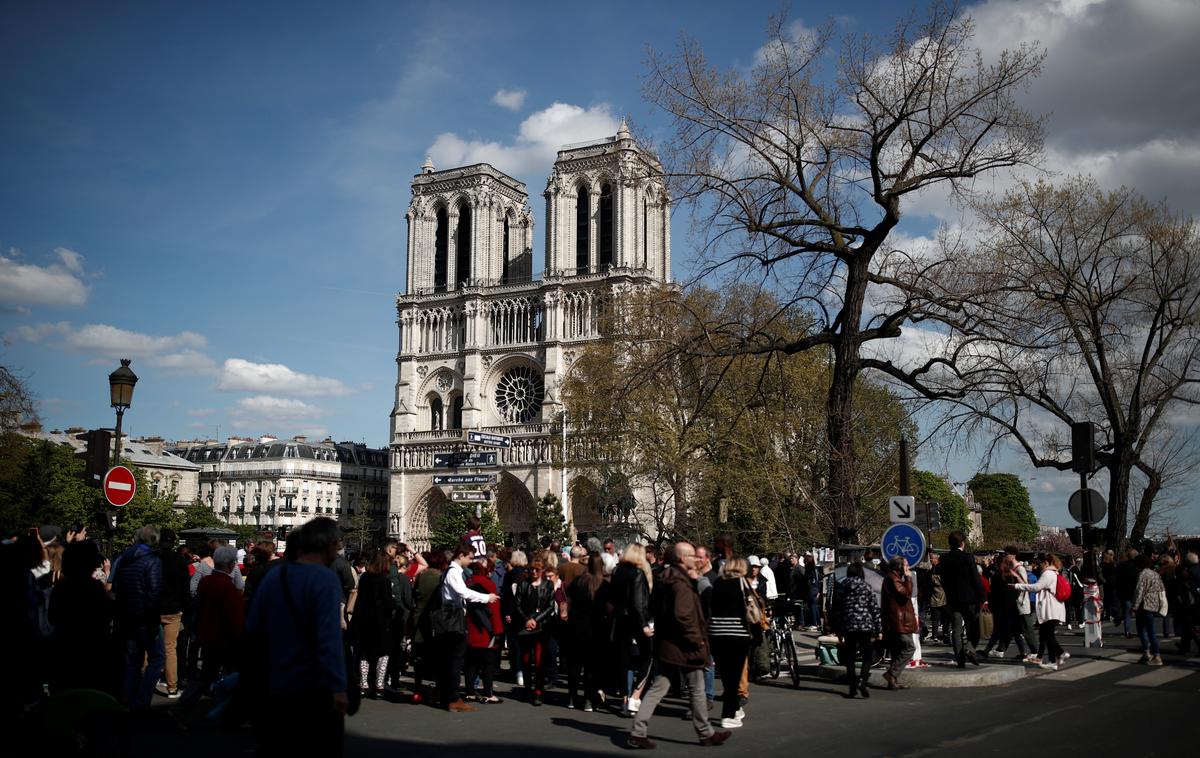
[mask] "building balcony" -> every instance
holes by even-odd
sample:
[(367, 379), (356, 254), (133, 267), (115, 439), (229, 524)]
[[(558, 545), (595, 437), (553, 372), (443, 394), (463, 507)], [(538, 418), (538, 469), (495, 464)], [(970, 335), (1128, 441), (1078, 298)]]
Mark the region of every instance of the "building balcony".
[[(421, 443), (434, 442), (465, 442), (467, 430), (455, 429), (453, 430), (434, 430), (397, 433), (393, 439), (393, 444)], [(535, 436), (548, 434), (559, 428), (550, 422), (535, 422), (534, 423), (494, 426), (489, 426), (471, 430), (516, 437)]]

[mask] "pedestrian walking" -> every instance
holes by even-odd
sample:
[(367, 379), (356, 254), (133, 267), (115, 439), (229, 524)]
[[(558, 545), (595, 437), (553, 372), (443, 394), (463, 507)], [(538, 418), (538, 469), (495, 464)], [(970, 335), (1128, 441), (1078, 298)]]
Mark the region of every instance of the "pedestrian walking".
[[(839, 643), (839, 656), (846, 669), (848, 684), (848, 698), (854, 698), (858, 692), (865, 698), (870, 696), (868, 685), (870, 669), (873, 662), (872, 642), (882, 638), (880, 613), (875, 593), (865, 580), (865, 571), (862, 563), (856, 562), (847, 566), (846, 577), (835, 585), (831, 614), (831, 625)], [(856, 676), (854, 668), (856, 659), (860, 662), (860, 670)]]
[(720, 576), (712, 586), (709, 634), (712, 654), (722, 681), (722, 706), (720, 724), (722, 729), (741, 728), (744, 712), (740, 704), (739, 685), (741, 674), (747, 664), (752, 637), (747, 615), (747, 588), (744, 579), (749, 570), (745, 559), (734, 557), (723, 562)]
[(650, 596), (653, 585), (652, 573), (646, 560), (644, 547), (636, 542), (627, 545), (616, 568), (612, 574), (610, 596), (613, 618), (611, 643), (616, 659), (617, 690), (623, 697), (622, 711), (629, 715), (636, 713), (640, 704), (640, 698), (648, 684), (653, 656), (652, 646), (653, 622), (650, 611)]
[(704, 669), (709, 659), (707, 630), (694, 580), (688, 573), (694, 571), (695, 551), (691, 542), (679, 541), (668, 547), (664, 553), (664, 567), (658, 575), (651, 603), (655, 626), (656, 651), (658, 674), (647, 691), (634, 719), (627, 746), (636, 749), (649, 749), (657, 746), (648, 736), (649, 722), (659, 704), (668, 691), (672, 678), (680, 679), (689, 696), (692, 721), (701, 746), (715, 746), (724, 743), (732, 733), (727, 730), (714, 730), (708, 720), (704, 691)]
[[(1039, 635), (1038, 664), (1042, 669), (1057, 670), (1064, 651), (1056, 637), (1057, 626), (1066, 622), (1066, 602), (1059, 599), (1059, 578), (1062, 565), (1058, 556), (1049, 553), (1040, 556), (1037, 567), (1039, 571), (1037, 582), (1033, 583), (1016, 581), (1013, 586), (1017, 591), (1036, 592), (1036, 614)], [(1013, 576), (1018, 577), (1015, 567), (1011, 572)]]
[(143, 526), (135, 532), (133, 545), (124, 551), (113, 568), (113, 590), (117, 603), (116, 623), (124, 646), (123, 696), (127, 706), (136, 711), (148, 709), (153, 692), (164, 667), (164, 661), (160, 609), (163, 584), (162, 562), (157, 552), (160, 535), (158, 529), (152, 526)]
[(600, 555), (589, 556), (586, 573), (580, 575), (565, 589), (567, 610), (567, 623), (564, 636), (568, 654), (568, 708), (578, 707), (589, 713), (604, 701), (600, 683), (603, 667), (603, 643), (607, 638), (609, 594), (610, 585), (604, 581), (603, 560)]
[(960, 531), (953, 531), (948, 538), (950, 551), (941, 557), (936, 569), (946, 596), (946, 605), (950, 620), (951, 641), (956, 662), (959, 668), (964, 668), (967, 661), (978, 666), (979, 662), (975, 652), (980, 640), (979, 614), (981, 607), (986, 606), (986, 597), (975, 559), (964, 551), (965, 535)]
[(545, 686), (547, 665), (548, 624), (557, 613), (553, 583), (545, 578), (545, 559), (540, 553), (530, 561), (528, 574), (514, 587), (515, 599), (512, 617), (519, 638), (523, 659), (522, 665), (527, 700), (534, 706), (541, 706)]
[(883, 675), (889, 690), (906, 689), (906, 685), (899, 683), (902, 673), (915, 652), (915, 643), (913, 635), (919, 632), (919, 625), (913, 605), (914, 579), (906, 558), (899, 556), (890, 559), (882, 590), (882, 625), (885, 646), (891, 658), (889, 666)]
[(475, 551), (471, 543), (463, 541), (455, 548), (441, 583), (439, 614), (443, 620), (440, 629), (436, 617), (432, 628), (434, 655), (438, 662), (438, 702), (450, 712), (467, 712), (475, 710), (459, 696), (459, 686), (467, 648), (466, 607), (468, 603), (491, 604), (500, 601), (495, 593), (482, 593), (467, 587), (463, 571), (472, 561)]
[[(467, 699), (484, 704), (497, 704), (503, 702), (494, 692), (494, 676), (499, 664), (499, 654), (503, 643), (505, 631), (499, 603), (477, 604), (468, 604), (467, 621), (467, 649), (465, 659), (464, 674)], [(494, 567), (490, 558), (485, 557), (472, 563), (472, 574), (467, 583), (468, 588), (482, 594), (497, 595), (497, 588), (491, 577)], [(481, 681), (482, 693), (475, 693), (475, 683), (477, 678)]]
[(204, 577), (198, 586), (194, 621), (196, 629), (196, 643), (199, 649), (200, 670), (189, 682), (178, 704), (178, 708), (187, 708), (215, 685), (228, 670), (232, 670), (236, 662), (234, 658), (242, 639), (245, 622), (245, 604), (243, 594), (233, 582), (232, 573), (236, 567), (237, 551), (229, 545), (222, 545), (213, 554), (213, 571)]
[(392, 561), (387, 552), (379, 551), (371, 556), (359, 581), (354, 610), (348, 625), (348, 634), (354, 654), (359, 661), (360, 675), (358, 684), (364, 696), (377, 699), (382, 696), (392, 643), (392, 626), (395, 607), (390, 572)]
[(1163, 665), (1160, 653), (1159, 642), (1155, 629), (1155, 617), (1164, 616), (1168, 610), (1164, 602), (1166, 591), (1160, 575), (1153, 569), (1151, 560), (1146, 554), (1136, 556), (1135, 563), (1139, 570), (1131, 605), (1135, 615), (1137, 632), (1141, 643), (1141, 657), (1138, 662), (1156, 666)]

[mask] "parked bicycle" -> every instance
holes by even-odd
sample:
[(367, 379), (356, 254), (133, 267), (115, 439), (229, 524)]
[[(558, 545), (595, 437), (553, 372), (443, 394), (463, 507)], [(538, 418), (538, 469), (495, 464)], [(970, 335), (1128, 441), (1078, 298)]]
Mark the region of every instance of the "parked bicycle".
[(786, 614), (776, 613), (771, 616), (770, 626), (766, 633), (769, 655), (769, 676), (774, 679), (779, 677), (785, 664), (787, 665), (793, 686), (798, 688), (800, 673), (796, 646), (792, 633), (790, 620)]

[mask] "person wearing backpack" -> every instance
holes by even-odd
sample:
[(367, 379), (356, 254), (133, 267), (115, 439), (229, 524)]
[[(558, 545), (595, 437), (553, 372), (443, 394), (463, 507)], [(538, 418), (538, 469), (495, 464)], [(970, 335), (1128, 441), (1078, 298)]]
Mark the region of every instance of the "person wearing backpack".
[(1010, 574), (1018, 580), (1013, 586), (1016, 590), (1036, 592), (1036, 616), (1039, 632), (1039, 666), (1044, 669), (1057, 670), (1060, 660), (1066, 656), (1055, 635), (1057, 626), (1066, 622), (1066, 601), (1070, 600), (1071, 590), (1069, 582), (1061, 575), (1062, 564), (1058, 556), (1048, 553), (1039, 557), (1040, 573), (1037, 583), (1022, 583), (1016, 569), (1010, 569)]

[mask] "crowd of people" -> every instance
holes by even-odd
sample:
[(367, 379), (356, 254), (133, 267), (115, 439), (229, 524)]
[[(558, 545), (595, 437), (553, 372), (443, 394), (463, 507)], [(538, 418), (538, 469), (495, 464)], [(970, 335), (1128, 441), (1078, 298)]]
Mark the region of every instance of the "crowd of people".
[[(1119, 563), (1107, 552), (1095, 571), (1048, 553), (1024, 562), (1016, 547), (982, 559), (965, 551), (962, 533), (950, 535), (950, 550), (911, 567), (902, 557), (883, 564), (870, 553), (843, 568), (844, 577), (834, 583), (810, 555), (738, 556), (731, 536), (719, 535), (711, 548), (680, 541), (661, 548), (593, 539), (565, 550), (553, 542), (536, 549), (490, 548), (474, 519), (454, 549), (417, 552), (393, 540), (348, 559), (335, 521), (318, 517), (291, 534), (283, 554), (268, 540), (237, 548), (219, 541), (181, 547), (171, 530), (142, 527), (129, 547), (109, 561), (85, 532), (48, 526), (8, 539), (0, 552), (6, 598), (23, 602), (25, 624), (7, 626), (7, 650), (35, 650), (35, 655), (11, 656), (16, 685), (5, 690), (13, 713), (50, 695), (82, 691), (106, 693), (134, 715), (146, 712), (157, 692), (178, 714), (189, 714), (204, 697), (210, 718), (268, 724), (281, 717), (309, 724), (296, 751), (340, 754), (344, 718), (363, 697), (431, 705), (461, 714), (504, 703), (494, 683), (504, 676), (518, 700), (539, 708), (553, 687), (566, 691), (555, 703), (582, 711), (608, 710), (632, 720), (627, 746), (651, 749), (650, 718), (670, 691), (685, 699), (700, 745), (720, 745), (747, 719), (751, 683), (767, 672), (765, 633), (771, 613), (786, 618), (787, 627), (835, 634), (851, 697), (870, 697), (870, 668), (885, 654), (885, 688), (899, 690), (916, 639), (948, 642), (959, 667), (1006, 655), (1013, 642), (1026, 662), (1054, 669), (1067, 657), (1056, 637), (1058, 627), (1089, 623), (1086, 601), (1142, 642), (1143, 663), (1161, 665), (1157, 626), (1174, 619), (1182, 652), (1194, 642), (1200, 570), (1195, 553), (1128, 554)], [(262, 735), (271, 752), (288, 749), (291, 732)]]

